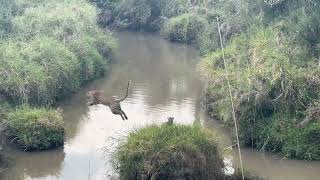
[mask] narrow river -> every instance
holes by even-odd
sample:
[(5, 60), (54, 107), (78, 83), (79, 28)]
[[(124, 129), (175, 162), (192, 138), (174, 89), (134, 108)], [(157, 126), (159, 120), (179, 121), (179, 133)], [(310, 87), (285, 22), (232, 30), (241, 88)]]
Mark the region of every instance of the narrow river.
[[(111, 179), (108, 175), (113, 173), (107, 152), (114, 147), (115, 140), (123, 138), (130, 130), (144, 126), (148, 124), (165, 122), (168, 116), (174, 116), (177, 123), (191, 124), (196, 119), (224, 135), (225, 131), (217, 123), (209, 119), (201, 109), (199, 101), (203, 89), (201, 83), (197, 77), (196, 66), (199, 61), (199, 56), (196, 50), (187, 46), (168, 42), (153, 34), (131, 33), (123, 32), (117, 34), (120, 46), (116, 54), (116, 59), (106, 76), (90, 84), (81, 91), (61, 104), (64, 114), (66, 129), (66, 135), (64, 148), (42, 152), (27, 153), (11, 148), (7, 149), (8, 154), (15, 162), (0, 178), (4, 180), (57, 180), (92, 180)], [(248, 149), (243, 149), (244, 164), (246, 168), (255, 172), (256, 174), (271, 180), (282, 180), (286, 179), (295, 180), (309, 180), (320, 179), (320, 162), (311, 162), (292, 160), (284, 160), (277, 156), (268, 154), (262, 154), (256, 151)], [(122, 121), (120, 116), (113, 115), (108, 108), (101, 105), (88, 108), (86, 105), (85, 92), (92, 89), (103, 90), (108, 95), (122, 96), (125, 92), (126, 84), (129, 79), (132, 81), (128, 98), (122, 103), (122, 107), (129, 117), (129, 121)]]

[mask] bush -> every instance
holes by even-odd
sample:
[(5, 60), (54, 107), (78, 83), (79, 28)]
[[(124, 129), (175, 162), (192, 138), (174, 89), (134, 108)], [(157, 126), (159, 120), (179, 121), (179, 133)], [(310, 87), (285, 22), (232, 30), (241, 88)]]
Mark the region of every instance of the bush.
[(172, 41), (182, 42), (185, 43), (190, 43), (188, 44), (194, 43), (198, 40), (199, 36), (204, 35), (208, 30), (208, 23), (205, 18), (202, 17), (198, 15), (192, 14), (185, 14), (169, 19), (162, 30), (162, 34), (167, 38)]
[(207, 52), (211, 47), (213, 43), (210, 44), (210, 36), (211, 32), (209, 28), (210, 26), (206, 18), (200, 15), (194, 14), (184, 14), (179, 16), (171, 18), (167, 21), (162, 29), (161, 33), (162, 35), (163, 36), (171, 41), (179, 42), (184, 43), (193, 44), (203, 52)]
[(198, 125), (189, 126), (185, 125), (155, 125), (141, 129), (135, 132), (130, 133), (126, 141), (121, 143), (114, 154), (114, 166), (115, 168), (123, 179), (186, 179), (218, 179), (222, 177), (223, 173), (222, 169), (224, 166), (216, 135)]
[(8, 114), (5, 122), (8, 128), (10, 135), (17, 144), (22, 148), (27, 151), (36, 150), (44, 150), (63, 145), (64, 141), (64, 134), (63, 121), (62, 116), (60, 112), (56, 110), (51, 110), (44, 108), (32, 108), (24, 106)]
[(289, 129), (287, 130), (288, 134), (286, 136), (286, 142), (283, 147), (282, 152), (285, 156), (289, 157), (305, 159), (310, 160), (320, 160), (320, 123), (318, 119), (318, 122), (312, 123), (306, 127), (301, 129), (302, 128), (295, 128)]

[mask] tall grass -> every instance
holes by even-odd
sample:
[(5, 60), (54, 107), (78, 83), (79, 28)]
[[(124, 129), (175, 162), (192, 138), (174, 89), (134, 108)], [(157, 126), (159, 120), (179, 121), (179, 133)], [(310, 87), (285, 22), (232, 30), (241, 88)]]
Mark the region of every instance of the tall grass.
[(185, 125), (155, 125), (140, 129), (134, 132), (130, 133), (127, 139), (119, 145), (114, 155), (114, 167), (119, 173), (122, 179), (182, 179), (186, 178), (197, 179), (220, 179), (223, 175), (222, 169), (223, 167), (222, 155), (218, 143), (218, 137), (214, 134), (198, 125), (189, 126)]
[[(228, 67), (224, 67), (222, 63), (222, 53), (220, 50), (209, 53), (202, 61), (199, 66), (203, 78), (208, 84), (208, 94), (211, 98), (211, 107), (216, 116), (225, 124), (231, 125), (230, 103), (226, 92), (226, 81), (224, 73), (224, 68), (228, 68), (230, 81), (233, 87), (232, 92), (235, 102), (235, 108), (240, 127), (240, 137), (243, 143), (247, 145), (252, 145), (261, 149), (282, 152), (285, 156), (306, 159), (319, 159), (319, 146), (306, 139), (313, 137), (318, 137), (318, 122), (319, 116), (314, 117), (314, 124), (310, 123), (304, 128), (298, 128), (298, 124), (308, 116), (308, 109), (313, 108), (319, 100), (320, 94), (320, 81), (319, 66), (312, 60), (306, 65), (302, 65), (293, 60), (292, 55), (299, 52), (288, 52), (287, 45), (281, 38), (281, 34), (275, 29), (268, 28), (266, 29), (258, 29), (248, 36), (243, 35), (235, 38), (225, 50)], [(300, 151), (303, 146), (305, 151)]]
[(64, 134), (63, 119), (60, 112), (43, 108), (32, 108), (24, 106), (14, 111), (9, 113), (6, 118), (6, 126), (8, 127), (9, 133), (13, 141), (14, 141), (23, 149), (27, 151), (36, 150), (44, 150), (60, 146), (64, 143)]
[(23, 7), (23, 11), (12, 18), (12, 31), (7, 40), (1, 43), (0, 65), (0, 92), (12, 99), (16, 103), (29, 103), (35, 105), (49, 105), (54, 103), (68, 94), (75, 91), (83, 84), (90, 80), (103, 74), (112, 55), (112, 51), (116, 46), (116, 42), (109, 31), (103, 32), (97, 25), (97, 20), (96, 9), (85, 1), (61, 1), (53, 2), (41, 1), (41, 3), (28, 3), (24, 4), (21, 2), (16, 6)]
[(5, 0), (5, 7), (0, 3), (0, 9), (9, 8), (0, 12), (0, 27), (9, 25), (4, 31), (0, 30), (0, 97), (5, 96), (4, 100), (16, 106), (16, 110), (11, 110), (5, 113), (6, 118), (2, 119), (6, 122), (10, 136), (14, 139), (17, 144), (26, 150), (43, 150), (63, 145), (64, 130), (61, 112), (41, 107), (48, 107), (54, 104), (59, 100), (76, 91), (87, 82), (104, 74), (112, 57), (112, 54), (117, 45), (116, 41), (108, 30), (102, 30), (97, 24), (97, 9), (85, 0), (70, 0), (66, 1), (62, 0), (53, 1), (45, 0), (31, 0), (33, 1), (21, 0), (10, 1)]

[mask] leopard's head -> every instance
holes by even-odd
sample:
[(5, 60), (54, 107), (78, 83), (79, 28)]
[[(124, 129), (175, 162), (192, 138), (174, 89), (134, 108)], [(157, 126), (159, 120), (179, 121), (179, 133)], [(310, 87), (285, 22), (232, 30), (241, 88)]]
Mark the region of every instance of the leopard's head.
[(102, 93), (104, 92), (100, 91), (92, 90), (93, 91), (88, 91), (86, 95), (87, 99), (87, 105), (89, 105), (90, 106), (99, 104), (101, 101)]

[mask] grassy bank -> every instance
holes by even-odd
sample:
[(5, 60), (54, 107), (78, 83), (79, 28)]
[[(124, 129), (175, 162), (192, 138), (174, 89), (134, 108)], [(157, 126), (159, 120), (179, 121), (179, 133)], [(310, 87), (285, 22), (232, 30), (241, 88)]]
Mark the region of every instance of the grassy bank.
[(49, 105), (54, 103), (58, 100), (75, 91), (86, 82), (95, 78), (103, 74), (112, 54), (112, 50), (116, 47), (116, 42), (111, 33), (102, 31), (97, 25), (96, 9), (85, 1), (58, 1), (49, 3), (45, 1), (41, 2), (28, 4), (21, 7), (23, 12), (13, 17), (11, 21), (12, 27), (11, 31), (6, 39), (2, 41), (0, 57), (1, 67), (0, 92), (16, 103), (27, 103), (35, 105)]
[[(317, 112), (320, 94), (320, 67), (311, 59), (306, 65), (305, 62), (299, 62), (301, 55), (297, 50), (295, 55), (285, 47), (289, 45), (282, 41), (279, 32), (276, 28), (272, 29), (267, 29), (257, 29), (250, 35), (236, 37), (225, 49), (225, 56), (228, 64), (225, 68), (222, 62), (222, 51), (220, 50), (213, 52), (204, 57), (200, 65), (200, 69), (203, 78), (208, 84), (207, 95), (211, 97), (209, 110), (226, 125), (232, 125), (230, 97), (227, 94), (228, 90), (225, 69), (229, 72), (228, 77), (232, 87), (232, 91), (238, 123), (240, 128), (240, 138), (243, 144), (253, 146), (263, 150), (281, 152), (284, 156), (312, 160), (319, 160), (320, 148), (318, 139), (320, 134), (320, 124)], [(299, 125), (307, 119), (311, 120), (302, 127)]]
[(76, 1), (76, 0), (65, 1), (59, 0), (53, 1), (41, 0), (31, 1), (19, 0), (12, 1), (6, 0), (0, 4), (0, 8), (5, 10), (0, 16), (0, 27), (6, 27), (1, 29), (0, 34), (0, 92), (1, 100), (10, 103), (12, 108), (6, 113), (6, 118), (2, 118), (6, 123), (10, 133), (10, 137), (13, 137), (20, 146), (27, 150), (41, 150), (58, 146), (63, 144), (63, 129), (61, 113), (51, 109), (50, 106), (60, 100), (77, 91), (81, 86), (94, 79), (104, 74), (109, 65), (113, 51), (117, 45), (116, 41), (108, 30), (101, 29), (97, 24), (97, 9), (85, 0)]

